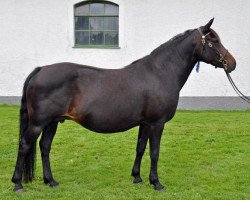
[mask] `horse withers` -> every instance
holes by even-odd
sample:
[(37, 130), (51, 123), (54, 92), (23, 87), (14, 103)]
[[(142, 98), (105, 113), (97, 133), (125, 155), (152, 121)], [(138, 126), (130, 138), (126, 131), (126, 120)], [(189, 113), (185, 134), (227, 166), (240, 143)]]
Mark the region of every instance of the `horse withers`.
[(31, 182), (34, 175), (34, 169), (36, 141), (41, 133), (40, 147), (43, 167), (43, 178), (45, 183), (55, 187), (59, 183), (53, 178), (50, 165), (49, 155), (53, 138), (56, 132), (58, 123), (67, 120), (72, 120), (93, 131), (103, 133), (113, 133), (127, 130), (138, 125), (139, 130), (135, 161), (132, 169), (133, 183), (141, 183), (140, 166), (147, 142), (149, 139), (151, 164), (149, 180), (156, 190), (163, 190), (164, 186), (159, 182), (157, 168), (162, 133), (165, 123), (174, 117), (179, 99), (179, 93), (197, 62), (202, 61), (224, 69), (228, 72), (234, 71), (236, 64), (235, 59), (223, 46), (217, 33), (209, 27), (213, 24), (213, 18), (206, 25), (196, 29), (190, 30), (178, 35), (154, 50), (148, 55), (121, 69), (103, 69), (71, 63), (60, 63), (36, 68), (27, 78), (24, 84), (20, 112), (20, 136), (17, 160), (12, 182), (15, 184), (14, 191), (23, 192), (22, 179), (26, 182)]

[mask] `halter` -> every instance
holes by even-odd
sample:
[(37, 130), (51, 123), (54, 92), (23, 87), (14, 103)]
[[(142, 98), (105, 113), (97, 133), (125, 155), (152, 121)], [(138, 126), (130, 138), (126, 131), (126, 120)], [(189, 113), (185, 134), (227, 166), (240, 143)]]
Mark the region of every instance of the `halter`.
[(199, 33), (201, 36), (201, 41), (203, 48), (202, 53), (202, 55), (205, 48), (206, 42), (208, 45), (208, 47), (214, 49), (214, 50), (219, 57), (218, 61), (221, 63), (222, 69), (223, 67), (226, 71), (228, 68), (228, 63), (226, 59), (225, 58), (228, 52), (228, 50), (226, 50), (226, 52), (224, 54), (220, 53), (220, 52), (217, 48), (212, 45), (212, 43), (206, 40), (206, 36), (210, 34), (210, 32), (205, 35), (202, 32), (200, 28), (197, 29)]

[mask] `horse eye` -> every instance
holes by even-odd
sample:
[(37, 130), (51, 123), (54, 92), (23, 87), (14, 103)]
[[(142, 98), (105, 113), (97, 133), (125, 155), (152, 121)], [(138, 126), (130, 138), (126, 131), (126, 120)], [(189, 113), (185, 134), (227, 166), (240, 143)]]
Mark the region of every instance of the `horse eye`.
[(218, 39), (214, 37), (215, 38), (211, 38), (211, 41), (214, 43), (219, 43), (219, 40)]
[(213, 34), (211, 34), (211, 41), (214, 43), (218, 43), (219, 41), (217, 37)]

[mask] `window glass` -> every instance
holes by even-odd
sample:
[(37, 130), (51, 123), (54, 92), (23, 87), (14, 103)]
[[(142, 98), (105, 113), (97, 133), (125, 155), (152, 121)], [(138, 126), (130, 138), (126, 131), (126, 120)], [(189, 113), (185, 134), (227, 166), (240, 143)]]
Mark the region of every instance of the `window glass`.
[(104, 20), (104, 30), (116, 30), (117, 32), (118, 28), (118, 18), (116, 17), (105, 17)]
[(104, 15), (104, 4), (102, 3), (91, 3), (90, 6), (90, 14), (93, 15)]
[(75, 29), (78, 30), (88, 30), (89, 28), (89, 18), (87, 17), (75, 17)]
[(104, 19), (101, 17), (91, 17), (90, 20), (90, 29), (93, 30), (103, 30), (103, 23)]
[(89, 14), (89, 5), (88, 4), (86, 5), (77, 6), (75, 9), (75, 15), (78, 16), (85, 15)]
[(77, 31), (75, 35), (75, 43), (81, 45), (85, 45), (89, 43), (89, 32), (83, 31), (85, 32), (81, 32)]
[(117, 6), (110, 4), (105, 4), (105, 14), (108, 15), (118, 15), (119, 11), (119, 10), (118, 6)]
[(90, 1), (86, 1), (75, 5), (74, 16), (75, 14), (75, 46), (84, 47), (118, 47), (119, 39), (119, 6), (105, 1), (101, 2), (101, 1), (96, 2)]
[(114, 45), (118, 43), (118, 32), (106, 32), (105, 35), (105, 44), (108, 45)]
[(104, 36), (103, 32), (91, 32), (90, 37), (90, 44), (96, 45), (100, 45), (104, 44), (104, 43), (103, 39), (104, 41)]

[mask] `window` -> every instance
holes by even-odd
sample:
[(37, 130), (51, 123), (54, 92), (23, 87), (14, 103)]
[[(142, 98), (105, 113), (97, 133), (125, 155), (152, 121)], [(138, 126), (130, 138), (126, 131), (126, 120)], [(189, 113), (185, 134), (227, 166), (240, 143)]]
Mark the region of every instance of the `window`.
[(74, 9), (75, 31), (75, 47), (79, 47), (114, 48), (118, 47), (119, 35), (119, 9), (118, 5), (109, 2), (101, 1), (91, 1), (86, 2), (82, 2), (75, 5)]

